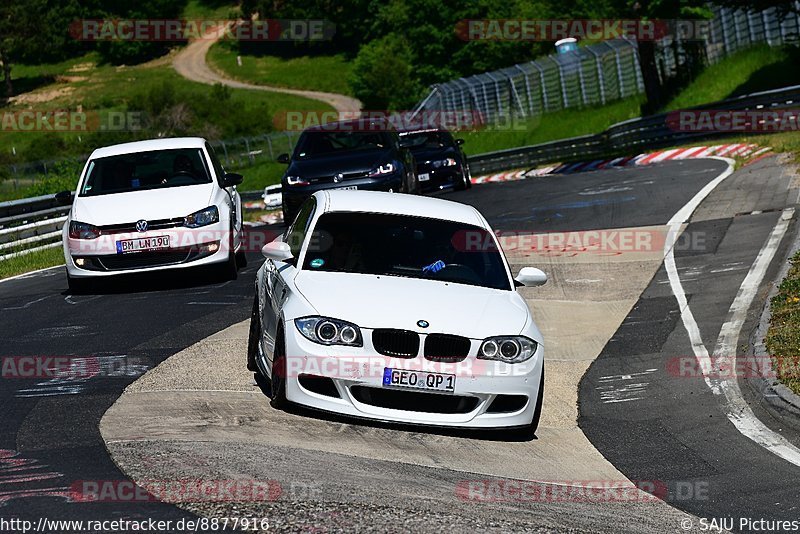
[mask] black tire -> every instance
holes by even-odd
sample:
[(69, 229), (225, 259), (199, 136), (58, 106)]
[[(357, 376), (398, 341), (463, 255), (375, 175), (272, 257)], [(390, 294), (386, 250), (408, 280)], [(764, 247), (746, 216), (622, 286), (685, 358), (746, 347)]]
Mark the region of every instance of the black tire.
[(261, 336), (261, 323), (259, 315), (258, 300), (258, 295), (254, 299), (248, 339), (247, 360), (247, 370), (255, 373), (259, 373), (256, 361), (258, 354), (258, 348)]
[(462, 173), (460, 178), (454, 187), (455, 190), (460, 191), (468, 189), (471, 187), (471, 181), (468, 173), (465, 169)]
[(543, 401), (543, 395), (545, 382), (544, 381), (544, 368), (543, 366), (540, 382), (537, 399), (537, 403), (534, 412), (532, 420), (526, 431), (531, 435), (535, 435), (538, 428), (541, 416)]
[(282, 334), (279, 329), (279, 333), (276, 340), (275, 351), (273, 357), (273, 361), (271, 383), (271, 405), (274, 409), (281, 410), (285, 409), (288, 404), (286, 396), (286, 364), (285, 347)]
[(236, 253), (236, 258), (237, 266), (240, 270), (241, 269), (247, 266), (248, 263), (246, 255), (244, 251), (240, 249), (240, 251)]
[(233, 248), (233, 236), (231, 235), (228, 247), (229, 252), (227, 260), (217, 266), (218, 278), (223, 282), (235, 280), (238, 278), (238, 267), (237, 256)]
[(69, 291), (70, 294), (82, 294), (90, 292), (92, 285), (92, 281), (89, 279), (83, 279), (71, 277), (67, 271), (67, 279)]

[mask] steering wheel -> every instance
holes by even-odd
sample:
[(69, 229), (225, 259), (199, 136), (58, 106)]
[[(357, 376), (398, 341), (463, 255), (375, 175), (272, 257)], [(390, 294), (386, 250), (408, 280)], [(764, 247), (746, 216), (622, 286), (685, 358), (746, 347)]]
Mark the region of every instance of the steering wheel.
[(174, 171), (172, 176), (163, 180), (162, 183), (166, 184), (169, 183), (193, 183), (196, 179), (195, 175), (192, 172), (184, 170), (177, 170), (179, 171)]
[(478, 274), (470, 267), (462, 264), (450, 263), (436, 273), (435, 276), (453, 279), (459, 279), (481, 284), (482, 281)]

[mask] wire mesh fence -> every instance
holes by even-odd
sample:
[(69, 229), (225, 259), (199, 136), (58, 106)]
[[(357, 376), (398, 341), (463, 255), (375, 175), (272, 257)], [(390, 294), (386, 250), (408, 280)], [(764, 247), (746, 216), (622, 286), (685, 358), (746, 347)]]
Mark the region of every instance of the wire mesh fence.
[[(555, 54), (529, 62), (436, 85), (414, 111), (446, 111), (479, 113), (486, 122), (492, 123), (512, 117), (528, 117), (569, 108), (599, 105), (642, 93), (644, 89), (637, 42), (630, 39), (616, 39), (581, 47), (563, 54)], [(773, 46), (800, 42), (800, 15), (795, 11), (781, 19), (774, 7), (757, 13), (715, 6), (704, 41), (701, 45), (705, 61), (712, 64), (737, 51), (757, 43), (766, 43)], [(668, 36), (656, 41), (656, 63), (662, 84), (676, 77), (691, 59), (691, 44)]]

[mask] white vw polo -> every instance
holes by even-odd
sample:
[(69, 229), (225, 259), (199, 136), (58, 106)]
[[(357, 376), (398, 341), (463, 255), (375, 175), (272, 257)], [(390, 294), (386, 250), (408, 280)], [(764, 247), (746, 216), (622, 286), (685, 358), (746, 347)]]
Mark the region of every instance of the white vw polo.
[(541, 411), (544, 379), (542, 337), (522, 296), (517, 293), (516, 286), (545, 284), (547, 275), (533, 267), (523, 268), (515, 279), (492, 231), (484, 217), (472, 207), (439, 199), (379, 192), (327, 190), (315, 193), (303, 206), (285, 235), (263, 247), (266, 262), (258, 272), (251, 323), (247, 365), (268, 387), (276, 409), (289, 402), (324, 411), (377, 420), (452, 427), (536, 429)]
[(72, 206), (63, 231), (63, 247), (70, 290), (85, 289), (91, 279), (124, 273), (153, 271), (216, 264), (224, 278), (236, 278), (237, 258), (241, 262), (242, 231), (241, 200), (236, 190), (243, 178), (237, 174), (225, 173), (211, 145), (202, 138), (173, 138), (134, 142), (97, 149), (90, 156), (82, 172), (76, 193), (65, 191), (55, 196), (61, 202)]

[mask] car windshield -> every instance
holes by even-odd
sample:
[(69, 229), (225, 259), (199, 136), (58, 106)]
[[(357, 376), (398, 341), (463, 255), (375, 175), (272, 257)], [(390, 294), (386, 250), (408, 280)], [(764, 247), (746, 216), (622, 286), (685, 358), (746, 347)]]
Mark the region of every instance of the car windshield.
[(140, 152), (90, 160), (86, 177), (80, 192), (80, 196), (96, 196), (108, 194), (124, 193), (142, 190), (159, 189), (210, 183), (211, 179), (200, 148), (176, 149)]
[(354, 151), (371, 150), (388, 148), (391, 144), (390, 135), (386, 132), (342, 132), (310, 131), (302, 134), (295, 151), (296, 158), (305, 159), (323, 155), (341, 154)]
[(431, 149), (451, 147), (455, 145), (452, 135), (448, 132), (438, 131), (429, 131), (425, 132), (420, 132), (401, 136), (401, 145), (412, 150), (419, 149)]
[(428, 218), (372, 213), (330, 212), (320, 217), (312, 233), (303, 266), (306, 270), (397, 276), (444, 281), (505, 290), (511, 289), (501, 252), (497, 249), (492, 235), (482, 228), (461, 223)]

